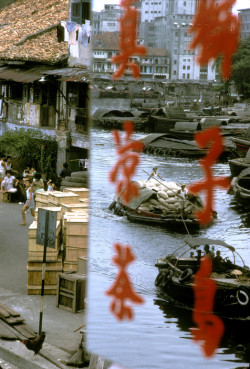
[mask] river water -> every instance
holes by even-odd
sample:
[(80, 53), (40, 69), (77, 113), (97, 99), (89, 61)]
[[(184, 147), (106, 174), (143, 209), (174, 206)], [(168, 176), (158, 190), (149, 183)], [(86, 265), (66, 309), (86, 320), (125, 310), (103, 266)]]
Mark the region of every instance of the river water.
[[(187, 311), (178, 309), (159, 299), (154, 283), (157, 273), (157, 269), (154, 265), (158, 257), (162, 257), (172, 252), (179, 246), (183, 244), (184, 233), (180, 234), (162, 228), (128, 222), (125, 217), (118, 217), (110, 212), (108, 208), (114, 197), (115, 187), (109, 182), (108, 174), (117, 160), (111, 132), (102, 130), (92, 129), (91, 134), (91, 169), (90, 173), (91, 195), (90, 224), (89, 276), (88, 291), (88, 315), (87, 319), (88, 327), (88, 349), (127, 367), (142, 369), (189, 368), (241, 368), (246, 367), (250, 361), (245, 350), (245, 324), (236, 334), (233, 327), (228, 326), (221, 344), (213, 358), (208, 359), (204, 358), (200, 346), (193, 342), (190, 328), (194, 326), (190, 315)], [(216, 189), (214, 194), (215, 198), (215, 209), (218, 213), (218, 218), (212, 226), (197, 232), (197, 236), (221, 239), (234, 246), (244, 259), (246, 264), (250, 265), (249, 243), (250, 225), (250, 215), (243, 210), (238, 208), (232, 197), (223, 190)], [(144, 297), (144, 305), (134, 305), (134, 321), (118, 322), (110, 312), (109, 307), (111, 300), (105, 293), (115, 280), (117, 269), (112, 263), (114, 252), (113, 246), (115, 242), (130, 244), (137, 259), (127, 268), (135, 289)], [(141, 161), (134, 179), (146, 179), (154, 166), (158, 166), (158, 171), (165, 180), (189, 184), (203, 177), (200, 165), (197, 160), (181, 158), (165, 158), (140, 154)], [(214, 174), (218, 176), (228, 176), (230, 172), (228, 163), (218, 163), (214, 165)], [(142, 138), (144, 134), (134, 133), (134, 139)]]

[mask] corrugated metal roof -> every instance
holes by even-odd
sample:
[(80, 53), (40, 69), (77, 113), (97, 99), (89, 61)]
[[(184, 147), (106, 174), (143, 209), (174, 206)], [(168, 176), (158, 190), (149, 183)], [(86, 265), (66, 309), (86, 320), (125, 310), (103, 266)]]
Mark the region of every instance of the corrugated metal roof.
[(85, 77), (86, 83), (89, 78), (89, 73), (86, 68), (86, 70), (79, 68), (70, 68), (52, 69), (41, 67), (33, 68), (29, 69), (25, 68), (15, 68), (6, 66), (0, 68), (0, 80), (5, 80), (18, 82), (23, 83), (30, 83), (39, 80), (43, 76), (53, 76), (60, 77), (60, 81), (77, 81), (82, 82)]
[(30, 83), (40, 79), (43, 74), (42, 71), (39, 71), (35, 69), (29, 69), (27, 70), (19, 68), (15, 68), (3, 67), (1, 68), (0, 69), (0, 79), (18, 82), (25, 83)]

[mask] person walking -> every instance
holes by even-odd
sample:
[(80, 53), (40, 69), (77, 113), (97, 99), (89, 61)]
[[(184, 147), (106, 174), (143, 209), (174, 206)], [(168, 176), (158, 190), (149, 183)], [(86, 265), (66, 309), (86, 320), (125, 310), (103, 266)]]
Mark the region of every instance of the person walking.
[(34, 218), (35, 215), (34, 210), (35, 206), (33, 188), (32, 184), (33, 182), (31, 178), (30, 177), (25, 183), (26, 189), (26, 200), (25, 204), (22, 209), (22, 223), (19, 225), (26, 225), (26, 218), (25, 214), (28, 209), (30, 209), (31, 214)]

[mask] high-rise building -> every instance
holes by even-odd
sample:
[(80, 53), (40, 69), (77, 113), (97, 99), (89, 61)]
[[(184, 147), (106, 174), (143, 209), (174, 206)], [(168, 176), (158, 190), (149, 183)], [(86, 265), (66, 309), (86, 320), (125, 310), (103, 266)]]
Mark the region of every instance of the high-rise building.
[(239, 10), (239, 16), (241, 23), (241, 39), (243, 40), (249, 37), (250, 37), (250, 8), (246, 9)]

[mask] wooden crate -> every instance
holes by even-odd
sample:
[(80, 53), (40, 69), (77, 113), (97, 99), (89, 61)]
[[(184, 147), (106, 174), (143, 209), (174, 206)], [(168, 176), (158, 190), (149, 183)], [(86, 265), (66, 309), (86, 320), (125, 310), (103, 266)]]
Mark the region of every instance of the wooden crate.
[(85, 275), (87, 275), (87, 259), (88, 261), (87, 257), (79, 257), (77, 261), (77, 273)]
[[(57, 214), (57, 220), (60, 221), (62, 216), (62, 207), (44, 207), (44, 209), (51, 211), (55, 211)], [(35, 221), (39, 220), (38, 219), (38, 206), (35, 210)]]
[(69, 218), (67, 217), (64, 222), (64, 227), (65, 235), (88, 235), (88, 219), (86, 216), (85, 218), (81, 217), (82, 218), (74, 217), (75, 218), (71, 217)]
[[(33, 221), (29, 228), (28, 235), (28, 257), (29, 261), (42, 261), (43, 259), (44, 246), (36, 244), (37, 221)], [(58, 257), (61, 247), (61, 237), (60, 233), (61, 229), (61, 222), (57, 220), (56, 239), (55, 249), (47, 247), (46, 254), (46, 260), (49, 261), (53, 262), (57, 261)]]
[[(41, 286), (31, 286), (27, 285), (28, 295), (40, 295), (41, 293)], [(45, 286), (44, 289), (44, 295), (56, 295), (57, 293), (57, 291), (58, 285), (49, 286)]]
[(85, 236), (79, 235), (67, 235), (65, 234), (63, 238), (63, 240), (64, 246), (68, 247), (83, 248), (88, 248), (88, 235), (83, 235)]
[(76, 194), (71, 192), (66, 192), (54, 191), (49, 193), (49, 204), (55, 205), (57, 206), (61, 206), (62, 203), (67, 204), (78, 203), (80, 202), (80, 198), (79, 195)]
[(66, 272), (77, 272), (77, 262), (70, 262), (64, 261), (63, 266), (63, 271)]
[(63, 213), (67, 212), (76, 211), (76, 212), (80, 211), (84, 211), (84, 209), (87, 210), (89, 206), (88, 205), (83, 203), (75, 204), (66, 204), (62, 203), (62, 207)]
[(70, 188), (65, 188), (64, 187), (63, 192), (72, 192), (79, 195), (80, 199), (88, 199), (89, 197), (89, 189), (82, 187), (77, 188), (69, 187)]
[(0, 192), (0, 202), (9, 203), (11, 202), (11, 193), (8, 193)]
[(49, 203), (45, 201), (36, 201), (38, 200), (35, 201), (36, 207), (37, 208), (44, 208), (48, 207), (48, 205)]
[(85, 297), (86, 287), (86, 276), (79, 274), (67, 274), (63, 273), (59, 275), (58, 283), (57, 302), (56, 306), (58, 307), (74, 313), (84, 309), (85, 305), (84, 301)]
[(65, 247), (65, 261), (68, 262), (76, 262), (77, 264), (77, 261), (80, 256), (87, 257), (88, 250), (87, 248), (71, 247)]
[[(55, 262), (48, 262), (46, 263), (45, 284), (46, 286), (51, 285), (55, 286), (56, 284), (57, 286), (58, 279), (58, 275), (63, 272), (62, 271), (62, 260)], [(28, 262), (27, 268), (28, 276), (28, 285), (31, 286), (40, 286), (42, 281), (42, 263), (40, 262)]]

